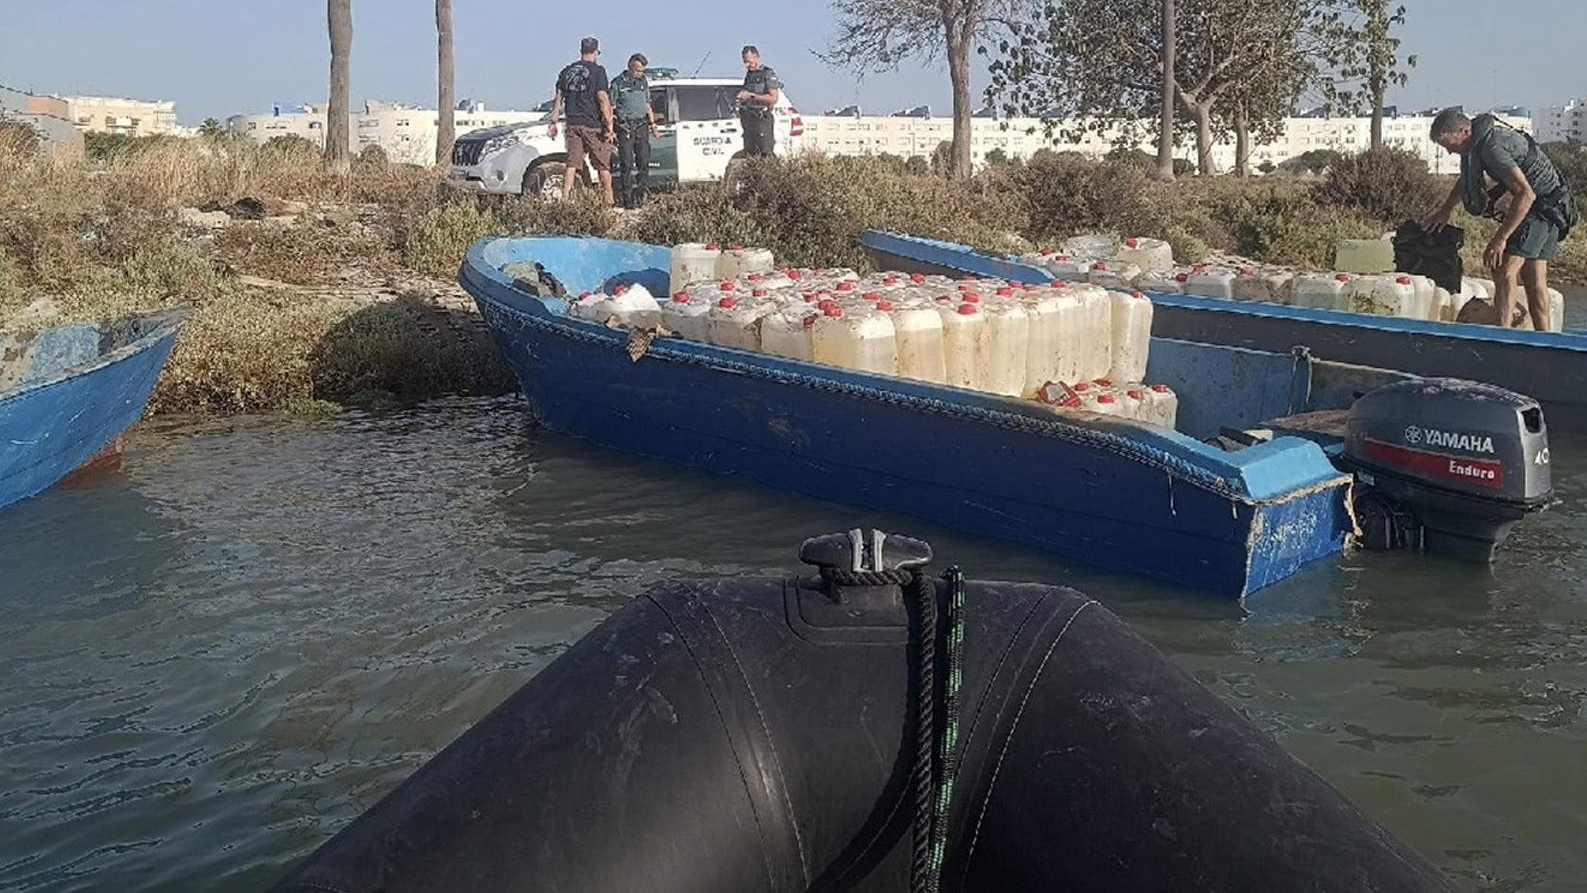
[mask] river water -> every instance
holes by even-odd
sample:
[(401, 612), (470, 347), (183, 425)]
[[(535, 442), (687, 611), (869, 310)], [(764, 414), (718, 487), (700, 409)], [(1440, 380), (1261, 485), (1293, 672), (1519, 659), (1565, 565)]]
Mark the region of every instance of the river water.
[(1566, 505), (1520, 526), (1492, 572), (1409, 555), (1340, 557), (1250, 599), (1245, 606), (1106, 574), (897, 517), (876, 516), (616, 453), (531, 428), (517, 400), (443, 402), (382, 417), (356, 414), (315, 422), (276, 418), (145, 423), (119, 471), (86, 484), (59, 488), (5, 511), (0, 543), (0, 891), (255, 891), (359, 813), (614, 609), (654, 582), (679, 574), (787, 573), (803, 536), (869, 524), (928, 536), (942, 557), (981, 577), (1059, 582), (1083, 588), (1137, 624), (1152, 640), (1470, 890), (1571, 891), (1587, 876), (1587, 596), (1581, 584), (1587, 569), (1587, 443), (1555, 442), (1557, 485)]

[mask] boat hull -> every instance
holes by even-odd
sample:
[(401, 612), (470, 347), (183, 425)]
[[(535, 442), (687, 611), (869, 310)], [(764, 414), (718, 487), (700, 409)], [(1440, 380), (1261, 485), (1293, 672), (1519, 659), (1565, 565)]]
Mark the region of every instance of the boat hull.
[(522, 387), (532, 414), (548, 427), (619, 448), (868, 509), (905, 513), (969, 532), (1047, 549), (1086, 564), (1236, 596), (1261, 588), (1340, 550), (1344, 539), (1343, 481), (1314, 444), (1294, 441), (1206, 462), (1185, 452), (1186, 439), (1122, 423), (1086, 427), (1064, 423), (1042, 407), (1015, 400), (821, 367), (667, 338), (657, 339), (639, 361), (630, 358), (626, 333), (561, 316), (551, 307), (512, 288), (475, 245), (462, 275)]
[(106, 453), (141, 416), (174, 344), (181, 317), (151, 318), (145, 333), (87, 363), (51, 372), (22, 387), (0, 395), (0, 508), (40, 493), (83, 467), (119, 457), (117, 449)]

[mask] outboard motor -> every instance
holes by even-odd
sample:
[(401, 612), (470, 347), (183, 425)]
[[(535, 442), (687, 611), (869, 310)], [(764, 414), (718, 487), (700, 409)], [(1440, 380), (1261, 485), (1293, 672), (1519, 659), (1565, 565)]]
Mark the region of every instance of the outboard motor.
[(807, 541), (802, 555), (820, 576), (672, 582), (636, 597), (302, 863), (273, 889), (287, 893), (362, 893), (556, 891), (560, 893), (911, 893), (917, 891), (1175, 893), (1428, 893), (1453, 891), (1444, 879), (1103, 607), (1074, 591), (1038, 585), (968, 582), (953, 568), (942, 579), (924, 574), (931, 548), (919, 540), (855, 532)]
[(1515, 522), (1553, 502), (1548, 438), (1541, 408), (1536, 400), (1495, 386), (1454, 379), (1421, 379), (1388, 385), (1358, 398), (1349, 412), (1342, 464), (1358, 476), (1355, 512), (1367, 548), (1417, 547), (1477, 562), (1489, 562)]

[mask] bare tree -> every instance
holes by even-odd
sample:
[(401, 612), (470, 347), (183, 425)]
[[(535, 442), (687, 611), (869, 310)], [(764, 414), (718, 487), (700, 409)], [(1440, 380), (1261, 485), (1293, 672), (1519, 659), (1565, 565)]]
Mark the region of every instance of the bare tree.
[(438, 40), (438, 125), (436, 149), (436, 163), (443, 165), (449, 162), (455, 138), (455, 74), (452, 11), (451, 0), (436, 0), (435, 11)]
[(1175, 119), (1176, 49), (1176, 0), (1161, 0), (1160, 24), (1162, 45), (1160, 51), (1162, 74), (1161, 105), (1157, 167), (1157, 177), (1165, 182), (1175, 180), (1173, 149), (1174, 145)]
[(907, 57), (930, 62), (943, 55), (946, 59), (953, 96), (952, 175), (968, 178), (972, 167), (971, 136), (974, 109), (971, 90), (972, 50), (998, 26), (1008, 24), (1027, 0), (832, 0), (840, 31), (821, 57), (826, 63), (860, 73), (893, 70)]
[(330, 91), (327, 115), (324, 156), (327, 164), (334, 172), (345, 173), (350, 170), (350, 139), (349, 132), (350, 110), (350, 56), (353, 32), (350, 0), (328, 0), (329, 35), (331, 48)]

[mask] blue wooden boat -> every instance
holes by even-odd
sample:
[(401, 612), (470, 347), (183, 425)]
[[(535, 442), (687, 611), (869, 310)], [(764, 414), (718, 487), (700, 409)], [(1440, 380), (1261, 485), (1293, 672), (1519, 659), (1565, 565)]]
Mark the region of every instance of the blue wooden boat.
[(565, 300), (535, 294), (501, 271), (509, 263), (538, 262), (571, 294), (636, 282), (659, 294), (668, 294), (669, 252), (665, 247), (588, 238), (486, 238), (472, 245), (460, 273), (519, 380), (532, 414), (548, 427), (612, 446), (835, 501), (910, 514), (974, 533), (1041, 547), (1087, 564), (1237, 596), (1268, 586), (1341, 549), (1348, 531), (1343, 499), (1349, 483), (1316, 442), (1288, 435), (1238, 452), (1227, 452), (1197, 440), (1220, 430), (1311, 410), (1345, 408), (1356, 394), (1404, 376), (1330, 363), (1304, 354), (1282, 354), (1154, 338), (1151, 377), (1174, 384), (1180, 396), (1180, 433), (1119, 420), (1074, 421), (1033, 402), (813, 364), (665, 337), (656, 339), (638, 361), (630, 358), (630, 333), (569, 317)]
[(0, 508), (43, 491), (79, 469), (118, 457), (122, 435), (142, 414), (171, 350), (185, 311), (165, 311), (108, 322), (66, 325), (34, 333), (0, 333)]
[[(1444, 376), (1490, 383), (1534, 397), (1545, 406), (1552, 429), (1569, 431), (1587, 431), (1587, 334), (1519, 331), (1487, 326), (1432, 322), (1254, 302), (1236, 302), (1204, 297), (1153, 293), (1155, 335), (1283, 353), (1300, 344), (1335, 361), (1399, 370), (1421, 376)], [(1040, 283), (1055, 278), (1047, 270), (1006, 258), (979, 253), (961, 244), (868, 230), (859, 239), (879, 268), (899, 271), (994, 276), (1012, 281)]]

